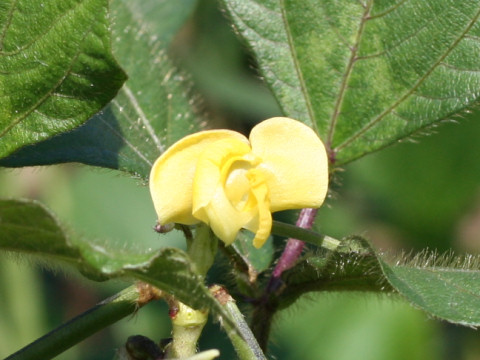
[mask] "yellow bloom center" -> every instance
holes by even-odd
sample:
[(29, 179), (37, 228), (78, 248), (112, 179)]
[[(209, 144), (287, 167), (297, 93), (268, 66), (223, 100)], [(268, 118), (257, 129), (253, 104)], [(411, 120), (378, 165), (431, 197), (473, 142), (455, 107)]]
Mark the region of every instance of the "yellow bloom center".
[[(229, 168), (226, 167), (226, 175), (223, 182), (227, 198), (228, 198), (237, 211), (243, 211), (247, 210), (247, 205), (252, 196), (250, 195), (251, 187), (250, 182), (248, 177), (248, 173), (252, 167), (251, 161), (241, 159), (233, 162)], [(251, 205), (251, 201), (248, 205)]]
[[(254, 244), (260, 246), (267, 240), (271, 227), (271, 216), (268, 210), (268, 219), (265, 218), (264, 209), (269, 209), (268, 192), (265, 176), (255, 167), (263, 161), (253, 154), (249, 145), (242, 141), (235, 139), (223, 139), (212, 144), (199, 156), (193, 182), (193, 216), (198, 219), (210, 225), (215, 234), (227, 244), (233, 243), (240, 228), (246, 228), (256, 233)], [(261, 213), (263, 221), (259, 221)]]
[(261, 123), (252, 130), (250, 141), (240, 134), (229, 130), (215, 130), (202, 132), (188, 136), (175, 144), (158, 159), (153, 166), (150, 178), (150, 189), (160, 224), (175, 222), (189, 225), (200, 221), (209, 224), (215, 234), (228, 245), (232, 243), (240, 229), (245, 228), (255, 233), (254, 246), (261, 247), (269, 236), (272, 224), (272, 212), (281, 210), (320, 206), (324, 200), (328, 186), (328, 173), (326, 152), (322, 142), (311, 129), (299, 122), (286, 118), (272, 118)]

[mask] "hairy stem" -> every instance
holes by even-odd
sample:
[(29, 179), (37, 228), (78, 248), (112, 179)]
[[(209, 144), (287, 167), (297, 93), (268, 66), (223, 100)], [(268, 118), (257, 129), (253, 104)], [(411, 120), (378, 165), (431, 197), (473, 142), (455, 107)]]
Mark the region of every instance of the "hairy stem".
[(270, 298), (269, 300), (256, 305), (252, 313), (251, 329), (256, 338), (261, 349), (265, 352), (267, 352), (269, 338), (273, 317), (277, 310), (276, 300), (272, 302)]
[(142, 282), (138, 284), (128, 287), (117, 294), (105, 300), (78, 316), (69, 321), (13, 354), (4, 360), (24, 360), (51, 359), (66, 350), (98, 331), (133, 313), (140, 307), (159, 296), (159, 291)]
[[(303, 241), (293, 238), (289, 238), (286, 246), (273, 271), (264, 293), (263, 297), (259, 299), (255, 306), (252, 316), (252, 330), (263, 351), (267, 349), (271, 325), (273, 317), (278, 307), (277, 300), (278, 292), (281, 290), (282, 284), (281, 276), (284, 271), (294, 266), (301, 254), (305, 245)], [(312, 227), (318, 209), (306, 208), (301, 211), (298, 219), (296, 223), (296, 228), (309, 229)], [(288, 230), (280, 228), (281, 231)], [(324, 237), (320, 240), (324, 242)]]
[(209, 288), (211, 292), (227, 311), (236, 324), (240, 334), (226, 322), (222, 323), (235, 349), (240, 360), (267, 360), (245, 319), (243, 315), (238, 308), (234, 300), (222, 286), (214, 285)]

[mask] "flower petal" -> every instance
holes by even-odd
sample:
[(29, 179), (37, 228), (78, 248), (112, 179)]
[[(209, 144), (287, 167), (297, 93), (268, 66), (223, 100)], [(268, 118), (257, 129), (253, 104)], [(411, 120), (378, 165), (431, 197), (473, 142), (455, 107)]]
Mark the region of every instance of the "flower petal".
[(288, 209), (295, 209), (309, 207), (319, 207), (323, 202), (328, 189), (328, 159), (324, 145), (317, 135), (311, 128), (295, 120), (281, 117), (277, 117), (263, 121), (254, 127), (250, 135), (250, 141), (253, 153), (262, 159), (262, 163), (258, 166), (268, 174), (266, 179), (269, 190), (270, 208), (272, 212)]
[(233, 139), (248, 144), (248, 140), (241, 134), (233, 131), (225, 130), (211, 130), (197, 133), (188, 136), (180, 140), (173, 145), (157, 159), (152, 168), (149, 182), (151, 194), (158, 218), (159, 224), (164, 224), (174, 222), (188, 225), (198, 223), (198, 219), (192, 215), (192, 206), (193, 180), (197, 165), (198, 160), (204, 150), (216, 142), (225, 139)]
[[(245, 162), (245, 166), (249, 164), (249, 155), (251, 151), (249, 144), (237, 139), (226, 139), (214, 143), (205, 150), (201, 155), (198, 161), (193, 186), (193, 216), (198, 219), (210, 225), (214, 233), (223, 241), (228, 245), (233, 242), (240, 228), (241, 228), (252, 219), (252, 213), (248, 211), (242, 211), (236, 208), (232, 201), (227, 197), (226, 190), (227, 179), (234, 163), (239, 162)], [(239, 186), (237, 191), (243, 191), (243, 186)], [(235, 188), (229, 191), (235, 192)], [(237, 197), (241, 197), (240, 193)]]
[(272, 224), (272, 217), (270, 209), (269, 190), (265, 181), (265, 177), (261, 169), (253, 169), (248, 172), (247, 176), (251, 184), (251, 191), (256, 203), (257, 214), (254, 218), (252, 223), (245, 227), (255, 233), (255, 237), (253, 240), (253, 245), (257, 248), (261, 248), (268, 238), (271, 232)]

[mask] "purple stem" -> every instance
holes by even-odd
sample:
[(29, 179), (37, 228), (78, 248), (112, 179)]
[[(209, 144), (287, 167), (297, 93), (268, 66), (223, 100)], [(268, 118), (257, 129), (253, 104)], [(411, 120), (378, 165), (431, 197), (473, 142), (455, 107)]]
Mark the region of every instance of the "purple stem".
[[(286, 246), (282, 254), (273, 271), (267, 291), (275, 291), (281, 283), (280, 278), (283, 272), (293, 266), (301, 254), (305, 244), (303, 241), (297, 239), (289, 238)], [(295, 226), (306, 229), (311, 229), (316, 215), (319, 209), (306, 208), (301, 210), (299, 217)]]

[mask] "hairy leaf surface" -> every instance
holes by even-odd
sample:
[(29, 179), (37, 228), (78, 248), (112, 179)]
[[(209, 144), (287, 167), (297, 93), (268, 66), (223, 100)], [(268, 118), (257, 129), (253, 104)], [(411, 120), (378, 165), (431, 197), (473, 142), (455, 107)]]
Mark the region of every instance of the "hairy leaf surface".
[(340, 165), (406, 137), (440, 120), (448, 118), (476, 101), (480, 93), (480, 77), (478, 55), (480, 44), (480, 3), (475, 1), (435, 0), (335, 1), (323, 0), (223, 0), (235, 24), (255, 54), (262, 72), (286, 115), (296, 118), (313, 127), (329, 148), (331, 162)]
[(442, 265), (434, 266), (389, 266), (384, 263), (382, 266), (390, 284), (415, 306), (436, 317), (458, 324), (475, 327), (480, 326), (480, 263), (478, 258), (466, 257), (463, 264), (456, 268)]
[(475, 327), (480, 325), (480, 258), (471, 256), (439, 258), (432, 254), (422, 254), (411, 261), (403, 261), (391, 266), (362, 238), (354, 237), (343, 240), (336, 251), (319, 250), (315, 253), (308, 254), (293, 268), (283, 275), (286, 287), (279, 298), (281, 308), (289, 305), (302, 294), (311, 291), (370, 291), (398, 293), (414, 306), (424, 311), (431, 316), (454, 323)]
[(168, 248), (142, 253), (136, 253), (113, 249), (97, 243), (92, 243), (70, 239), (64, 232), (52, 214), (37, 202), (14, 200), (0, 200), (0, 250), (33, 255), (44, 261), (52, 261), (56, 264), (67, 263), (76, 268), (88, 278), (99, 281), (115, 278), (132, 278), (145, 281), (175, 296), (181, 301), (194, 308), (208, 308), (216, 315), (222, 317), (224, 321), (230, 321), (234, 325), (229, 316), (223, 308), (212, 296), (204, 284), (204, 279), (193, 271), (191, 261), (183, 250)]
[(108, 12), (108, 0), (55, 0), (47, 1), (8, 0), (0, 2), (0, 159), (25, 145), (35, 143), (79, 126), (108, 103), (115, 95), (125, 79), (125, 75), (112, 56), (111, 51)]
[[(173, 37), (193, 9), (195, 1), (172, 2), (164, 0), (153, 3), (138, 1), (116, 0), (111, 3), (113, 18), (112, 38), (114, 54), (129, 76), (128, 80), (108, 107), (88, 121), (85, 125), (71, 132), (34, 146), (23, 149), (0, 163), (6, 166), (18, 166), (48, 164), (64, 162), (77, 162), (126, 171), (147, 179), (152, 163), (167, 147), (180, 138), (200, 129), (199, 119), (193, 113), (194, 101), (190, 92), (188, 79), (176, 69), (167, 53), (167, 49)], [(167, 21), (154, 21), (154, 19), (167, 19)]]

